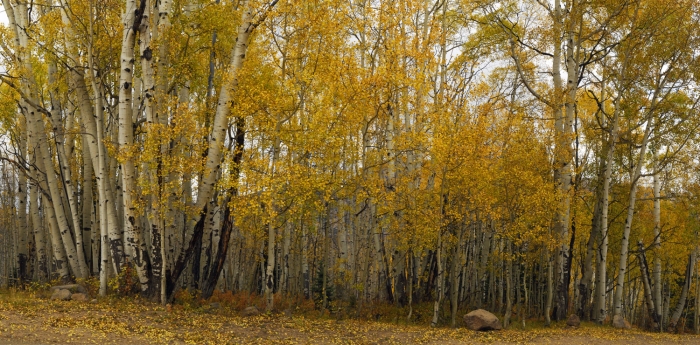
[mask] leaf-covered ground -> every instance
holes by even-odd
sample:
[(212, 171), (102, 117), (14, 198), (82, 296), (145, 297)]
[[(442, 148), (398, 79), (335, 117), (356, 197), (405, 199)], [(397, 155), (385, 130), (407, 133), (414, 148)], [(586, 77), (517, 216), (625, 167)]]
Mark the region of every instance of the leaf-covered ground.
[(548, 328), (537, 328), (525, 331), (515, 330), (482, 333), (460, 328), (455, 329), (447, 328), (432, 329), (424, 326), (410, 326), (353, 320), (334, 320), (310, 318), (299, 315), (262, 315), (248, 318), (232, 315), (230, 310), (207, 307), (187, 310), (177, 306), (173, 308), (136, 300), (106, 299), (96, 303), (50, 301), (44, 298), (32, 297), (25, 294), (0, 294), (0, 344), (24, 344), (28, 345), (49, 344), (294, 344), (528, 344), (565, 344), (569, 345), (598, 344), (700, 344), (700, 337), (692, 335), (658, 334), (632, 330), (626, 331), (592, 325), (586, 325), (577, 329), (565, 328), (563, 324)]

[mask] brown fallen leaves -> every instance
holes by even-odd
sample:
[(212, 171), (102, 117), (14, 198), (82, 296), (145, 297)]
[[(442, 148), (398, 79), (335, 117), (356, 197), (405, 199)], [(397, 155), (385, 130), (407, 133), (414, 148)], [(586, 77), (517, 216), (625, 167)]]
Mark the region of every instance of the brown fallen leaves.
[(339, 321), (298, 316), (286, 317), (282, 314), (276, 315), (262, 315), (246, 318), (236, 316), (236, 312), (225, 307), (214, 310), (207, 308), (185, 310), (177, 305), (168, 308), (141, 300), (109, 298), (96, 303), (85, 303), (79, 304), (35, 298), (26, 293), (16, 293), (12, 295), (0, 294), (0, 344), (38, 344), (43, 343), (80, 344), (326, 344), (513, 344), (565, 343), (569, 345), (586, 344), (637, 344), (700, 343), (700, 337), (691, 335), (656, 334), (633, 330), (629, 331), (615, 330), (611, 328), (584, 324), (579, 329), (566, 329), (563, 324), (548, 328), (537, 328), (530, 330), (508, 330), (496, 332), (475, 332), (462, 328), (431, 328), (352, 320)]

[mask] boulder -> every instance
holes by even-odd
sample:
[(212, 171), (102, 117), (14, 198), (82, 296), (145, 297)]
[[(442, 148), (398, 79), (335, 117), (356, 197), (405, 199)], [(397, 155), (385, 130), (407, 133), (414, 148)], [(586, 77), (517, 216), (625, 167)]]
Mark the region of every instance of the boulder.
[(84, 286), (77, 284), (69, 284), (65, 285), (55, 286), (50, 289), (52, 292), (63, 289), (67, 290), (72, 293), (80, 293), (87, 294), (87, 290)]
[(59, 290), (54, 290), (53, 294), (51, 296), (51, 300), (59, 300), (66, 301), (71, 300), (71, 295), (72, 295), (70, 291), (66, 289), (57, 289)]
[(76, 301), (83, 302), (87, 302), (88, 300), (87, 295), (83, 293), (75, 293), (71, 295), (71, 300)]
[(495, 315), (485, 310), (481, 309), (477, 309), (463, 316), (463, 319), (465, 323), (467, 328), (477, 331), (500, 330), (502, 329), (502, 325), (498, 319)]
[(241, 316), (248, 317), (252, 316), (256, 316), (260, 314), (259, 310), (254, 306), (253, 306), (245, 308), (241, 313)]
[(210, 309), (219, 309), (221, 308), (221, 304), (218, 302), (214, 302), (209, 304)]
[(571, 327), (579, 327), (580, 325), (580, 318), (575, 314), (571, 314), (568, 318), (566, 322), (567, 325)]
[(619, 315), (615, 315), (613, 318), (613, 326), (616, 328), (626, 329), (630, 329), (632, 327), (631, 326), (628, 321), (623, 318), (623, 317)]

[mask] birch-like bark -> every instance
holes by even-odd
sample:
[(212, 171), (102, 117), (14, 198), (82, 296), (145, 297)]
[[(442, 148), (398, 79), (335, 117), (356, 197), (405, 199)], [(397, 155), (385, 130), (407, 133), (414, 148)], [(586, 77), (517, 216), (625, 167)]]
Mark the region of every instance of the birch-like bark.
[[(83, 159), (81, 209), (81, 219), (80, 228), (82, 232), (83, 244), (83, 251), (86, 257), (86, 263), (91, 266), (93, 255), (91, 238), (94, 225), (92, 215), (94, 207), (93, 202), (93, 170), (92, 163), (89, 152), (89, 149), (83, 148), (82, 153)], [(96, 267), (92, 267), (93, 272)]]
[[(59, 214), (61, 226), (59, 230), (58, 221), (52, 231), (52, 239), (54, 246), (54, 255), (61, 280), (69, 279), (68, 268), (63, 265), (67, 262), (77, 276), (85, 277), (79, 264), (75, 249), (60, 200), (60, 196), (53, 166), (49, 152), (41, 114), (32, 106), (38, 104), (36, 94), (36, 83), (33, 76), (29, 53), (30, 49), (27, 35), (28, 17), (26, 4), (22, 2), (12, 6), (8, 0), (2, 0), (10, 26), (14, 33), (17, 52), (17, 59), (22, 69), (22, 77), (21, 84), (26, 100), (22, 102), (27, 124), (28, 142), (36, 160), (36, 167), (43, 171), (47, 179), (48, 189), (53, 200), (52, 205)], [(48, 206), (45, 210), (50, 215), (49, 210)], [(65, 252), (69, 252), (66, 258)], [(63, 245), (59, 244), (62, 239)]]
[(652, 129), (654, 125), (651, 121), (648, 121), (646, 127), (644, 136), (641, 145), (640, 153), (635, 165), (634, 171), (631, 177), (631, 188), (629, 196), (629, 202), (627, 210), (627, 216), (623, 230), (619, 268), (613, 301), (614, 315), (618, 315), (623, 316), (622, 306), (622, 302), (624, 283), (627, 266), (628, 256), (629, 238), (633, 219), (636, 200), (636, 194), (638, 186), (638, 181), (641, 176), (641, 168), (644, 162), (646, 150)]
[(677, 326), (679, 320), (685, 307), (689, 290), (691, 285), (697, 253), (697, 248), (694, 248), (690, 255), (686, 270), (685, 278), (680, 297), (674, 311), (671, 315), (668, 325), (669, 325), (669, 329), (675, 330)]
[(137, 221), (133, 198), (135, 194), (135, 166), (133, 154), (133, 120), (132, 89), (134, 62), (134, 52), (137, 33), (141, 24), (147, 0), (141, 0), (138, 6), (136, 0), (126, 0), (126, 6), (122, 21), (123, 26), (120, 62), (119, 91), (119, 126), (118, 141), (120, 149), (126, 154), (120, 163), (122, 182), (122, 187), (124, 234), (126, 245), (131, 247), (132, 261), (137, 271), (142, 291), (147, 291), (150, 287), (150, 281), (149, 270), (150, 262), (145, 242), (143, 238), (143, 232)]
[[(38, 193), (39, 186), (35, 184), (31, 184), (29, 192), (29, 205), (32, 228), (36, 249), (36, 267), (37, 277), (40, 282), (44, 282), (48, 277), (46, 249), (46, 240), (44, 234), (44, 230), (42, 226), (43, 223), (39, 211), (39, 191)], [(38, 176), (36, 173), (31, 173), (32, 177)]]
[[(62, 179), (62, 183), (63, 191), (68, 202), (68, 207), (67, 209), (70, 214), (72, 227), (74, 231), (76, 251), (79, 258), (84, 261), (86, 256), (84, 251), (82, 231), (79, 220), (78, 213), (78, 205), (72, 181), (71, 172), (65, 148), (64, 142), (65, 138), (62, 120), (61, 119), (61, 106), (57, 96), (58, 90), (54, 88), (53, 92), (49, 92), (51, 100), (51, 114), (50, 118), (54, 131), (54, 135), (60, 175)], [(55, 75), (57, 68), (55, 62), (50, 61), (48, 68), (48, 81), (51, 86), (55, 85), (56, 81)], [(89, 270), (85, 260), (85, 274), (89, 276)]]
[[(17, 216), (18, 222), (17, 226), (18, 234), (17, 262), (18, 272), (18, 277), (21, 281), (23, 283), (31, 279), (32, 277), (29, 273), (30, 258), (29, 247), (30, 242), (29, 235), (29, 230), (27, 214), (27, 198), (28, 194), (27, 187), (27, 177), (24, 172), (18, 172), (17, 199)], [(19, 150), (23, 156), (23, 160), (26, 150), (26, 138), (21, 134), (19, 146)]]
[[(104, 248), (109, 250), (107, 255), (111, 254), (115, 271), (119, 272), (124, 261), (123, 243), (117, 223), (114, 202), (114, 197), (110, 185), (112, 185), (107, 170), (104, 127), (103, 122), (103, 98), (95, 80), (95, 76), (91, 75), (91, 81), (94, 93), (95, 107), (93, 108), (87, 88), (83, 68), (78, 65), (79, 60), (76, 48), (72, 40), (74, 36), (71, 28), (72, 24), (68, 15), (68, 4), (62, 0), (61, 13), (64, 26), (65, 40), (69, 58), (75, 65), (70, 68), (70, 81), (76, 94), (81, 119), (83, 146), (83, 150), (88, 150), (97, 185), (98, 205), (101, 225), (108, 236), (108, 243), (104, 243)], [(92, 59), (92, 34), (88, 47), (88, 56), (89, 66), (94, 66)], [(92, 14), (89, 21), (91, 29), (93, 25)], [(101, 261), (107, 260), (103, 257)]]
[(645, 249), (642, 241), (640, 240), (638, 243), (638, 257), (640, 264), (640, 271), (643, 285), (644, 293), (644, 299), (648, 312), (652, 319), (652, 322), (656, 325), (653, 327), (658, 327), (659, 323), (657, 316), (656, 306), (652, 297), (652, 291), (647, 262), (645, 254)]
[(653, 276), (653, 297), (657, 321), (661, 319), (662, 292), (661, 291), (661, 255), (660, 210), (660, 197), (661, 183), (659, 175), (658, 148), (653, 150), (654, 169), (655, 173), (653, 176), (653, 195), (654, 197), (653, 208), (654, 230), (653, 228), (654, 239), (653, 243), (654, 247)]

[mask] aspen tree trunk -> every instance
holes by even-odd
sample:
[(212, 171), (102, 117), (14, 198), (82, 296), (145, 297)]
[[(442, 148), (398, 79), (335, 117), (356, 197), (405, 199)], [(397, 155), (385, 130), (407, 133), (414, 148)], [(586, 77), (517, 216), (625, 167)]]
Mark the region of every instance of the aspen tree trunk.
[[(114, 206), (115, 199), (111, 187), (112, 183), (107, 173), (106, 152), (104, 145), (105, 137), (103, 121), (103, 98), (95, 80), (95, 76), (91, 74), (91, 82), (95, 97), (95, 107), (93, 108), (88, 91), (82, 66), (74, 66), (70, 71), (70, 81), (76, 93), (77, 99), (82, 120), (83, 140), (83, 150), (88, 150), (97, 184), (98, 206), (101, 210), (99, 213), (102, 218), (100, 222), (108, 236), (108, 242), (104, 246), (113, 257), (112, 261), (117, 272), (120, 270), (124, 255), (122, 238), (118, 228)], [(61, 1), (61, 13), (66, 37), (65, 41), (69, 56), (71, 61), (80, 61), (72, 40), (74, 36), (71, 28), (72, 24), (67, 14), (68, 3)], [(91, 34), (88, 49), (88, 60), (91, 67), (95, 65), (92, 60), (92, 41), (93, 37)], [(92, 32), (93, 22), (92, 14), (89, 21), (90, 32)], [(103, 204), (107, 204), (106, 208), (102, 209)]]
[(310, 286), (310, 279), (308, 261), (308, 252), (307, 254), (308, 246), (308, 241), (307, 230), (303, 223), (303, 219), (300, 223), (302, 234), (301, 252), (301, 256), (302, 276), (302, 284), (303, 294), (305, 299), (309, 299), (311, 291)]
[(685, 307), (686, 302), (689, 290), (692, 282), (692, 278), (694, 270), (694, 265), (696, 260), (697, 252), (697, 248), (690, 253), (686, 271), (685, 278), (681, 292), (681, 294), (675, 309), (670, 318), (668, 325), (668, 329), (674, 330), (677, 329), (678, 322), (680, 318)]
[(289, 270), (290, 262), (291, 233), (293, 227), (293, 223), (288, 219), (285, 224), (285, 228), (283, 237), (282, 268), (282, 276), (280, 280), (280, 292), (284, 294), (289, 294), (290, 276), (290, 268)]
[(658, 159), (658, 148), (653, 150), (654, 170), (656, 172), (653, 176), (653, 197), (654, 195), (653, 208), (654, 226), (653, 230), (654, 238), (653, 243), (655, 255), (654, 254), (653, 281), (653, 298), (655, 307), (655, 319), (660, 323), (661, 315), (662, 296), (661, 287), (661, 255), (660, 210), (660, 198), (661, 182), (659, 176), (660, 170)]
[(636, 162), (635, 169), (631, 177), (631, 188), (629, 198), (629, 203), (627, 211), (627, 216), (624, 227), (622, 239), (620, 260), (615, 292), (613, 301), (614, 311), (614, 315), (618, 315), (623, 316), (622, 306), (622, 302), (624, 283), (627, 264), (629, 240), (630, 232), (634, 215), (634, 211), (638, 181), (641, 176), (641, 168), (644, 162), (646, 150), (653, 125), (654, 125), (650, 119), (647, 123), (643, 140), (641, 144), (640, 155)]
[(652, 328), (656, 328), (659, 324), (659, 320), (657, 318), (657, 309), (654, 302), (652, 295), (652, 291), (648, 268), (645, 253), (645, 249), (641, 240), (638, 243), (638, 258), (640, 262), (640, 269), (641, 275), (644, 291), (644, 300), (649, 314), (652, 319)]
[(506, 238), (506, 255), (509, 255), (506, 259), (506, 270), (505, 274), (506, 284), (506, 306), (505, 313), (503, 321), (503, 328), (508, 329), (512, 312), (513, 303), (512, 290), (512, 276), (513, 268), (512, 261), (511, 257), (513, 253), (512, 250), (512, 245), (510, 241)]
[[(618, 136), (619, 128), (619, 102), (620, 96), (618, 95), (615, 101), (615, 109), (613, 113), (612, 128), (607, 145), (607, 151), (603, 160), (604, 168), (603, 179), (600, 230), (599, 235), (600, 241), (597, 260), (596, 281), (595, 304), (594, 315), (597, 315), (596, 323), (602, 324), (606, 317), (607, 260), (608, 242), (608, 228), (609, 194), (612, 171), (613, 157)], [(605, 99), (604, 86), (601, 93), (601, 99)], [(603, 107), (602, 111), (604, 112), (604, 103), (602, 103)]]
[(438, 225), (438, 233), (436, 251), (437, 268), (436, 283), (436, 299), (434, 303), (432, 320), (431, 321), (431, 327), (436, 327), (438, 322), (439, 310), (444, 294), (444, 270), (442, 260), (442, 254), (443, 244), (442, 240), (443, 224), (446, 206), (445, 203), (445, 186), (446, 168), (443, 167), (441, 184), (439, 193), (440, 203), (439, 209), (440, 215), (440, 221)]
[(462, 258), (460, 248), (462, 241), (465, 228), (461, 227), (457, 242), (455, 245), (453, 254), (451, 259), (452, 261), (452, 265), (450, 275), (450, 293), (451, 315), (451, 325), (453, 328), (456, 327), (457, 315), (459, 302), (458, 298), (459, 292), (458, 284), (459, 286), (459, 275)]
[[(579, 293), (576, 314), (583, 320), (590, 320), (592, 316), (591, 313), (591, 302), (593, 279), (593, 259), (595, 255), (595, 248), (596, 240), (600, 235), (602, 215), (602, 201), (603, 203), (602, 188), (598, 185), (597, 190), (591, 229), (587, 243), (586, 252), (582, 266), (582, 276), (578, 288)], [(603, 181), (605, 163), (601, 162), (598, 175), (599, 184)]]
[[(76, 252), (79, 259), (85, 261), (84, 273), (85, 277), (89, 276), (89, 269), (85, 260), (86, 256), (84, 250), (82, 234), (82, 229), (80, 225), (78, 214), (78, 205), (73, 187), (70, 168), (67, 155), (66, 155), (64, 142), (65, 138), (63, 126), (61, 122), (61, 106), (57, 98), (58, 89), (53, 92), (49, 92), (51, 99), (51, 105), (52, 107), (50, 119), (54, 130), (54, 136), (56, 144), (56, 151), (58, 160), (60, 176), (62, 177), (62, 186), (68, 202), (68, 212), (70, 213), (75, 239)], [(55, 62), (49, 62), (48, 71), (48, 81), (50, 85), (55, 85), (56, 81), (55, 75), (57, 70)]]
[(568, 42), (564, 56), (566, 60), (567, 74), (567, 84), (565, 90), (560, 72), (562, 55), (562, 25), (564, 16), (560, 0), (555, 0), (553, 15), (554, 24), (553, 24), (555, 40), (553, 58), (553, 74), (554, 94), (559, 95), (565, 94), (565, 113), (562, 113), (562, 105), (556, 95), (553, 104), (555, 123), (555, 179), (562, 197), (561, 208), (557, 213), (554, 226), (556, 235), (560, 242), (560, 247), (557, 254), (555, 267), (556, 279), (555, 285), (557, 290), (556, 309), (555, 320), (560, 320), (566, 318), (568, 294), (568, 286), (569, 282), (564, 280), (568, 275), (567, 261), (569, 256), (568, 245), (570, 218), (571, 161), (573, 156), (571, 145), (571, 132), (573, 121), (576, 91), (576, 87), (578, 80), (578, 66), (573, 55), (573, 34), (571, 30), (567, 30)]
[(695, 334), (700, 334), (700, 276), (696, 271), (695, 276), (696, 285), (695, 290), (695, 295), (694, 316), (694, 330)]
[[(91, 237), (94, 224), (92, 218), (93, 208), (93, 170), (91, 158), (88, 149), (84, 146), (82, 152), (83, 160), (81, 210), (81, 219), (80, 228), (82, 232), (83, 244), (83, 251), (86, 257), (86, 262), (88, 266), (92, 266), (92, 261), (93, 255)], [(90, 272), (94, 272), (94, 266)]]
[(133, 125), (132, 89), (136, 35), (142, 22), (147, 0), (141, 0), (137, 7), (137, 0), (126, 0), (126, 6), (122, 21), (123, 26), (119, 83), (119, 126), (118, 141), (120, 149), (127, 155), (120, 164), (122, 181), (123, 216), (124, 236), (127, 246), (131, 247), (133, 263), (139, 277), (142, 291), (147, 291), (151, 286), (149, 271), (150, 261), (143, 237), (143, 232), (137, 221), (133, 198), (135, 194), (135, 167), (133, 153)]
[(276, 224), (278, 215), (277, 204), (275, 200), (277, 189), (274, 180), (277, 170), (277, 164), (279, 156), (281, 141), (279, 137), (279, 133), (281, 128), (282, 122), (278, 119), (274, 130), (273, 139), (272, 151), (268, 170), (270, 175), (270, 179), (273, 184), (270, 188), (271, 192), (271, 199), (268, 211), (269, 217), (267, 227), (268, 233), (267, 256), (267, 265), (265, 273), (265, 287), (266, 311), (270, 312), (273, 307), (274, 298), (273, 298), (275, 282), (274, 281), (274, 274), (276, 254)]
[[(29, 197), (30, 206), (29, 204), (31, 221), (33, 229), (32, 229), (36, 247), (36, 267), (37, 277), (40, 282), (45, 282), (48, 276), (46, 249), (46, 240), (44, 234), (44, 230), (42, 227), (43, 222), (42, 222), (39, 211), (39, 192), (38, 194), (39, 185), (34, 184), (30, 186)], [(37, 176), (35, 172), (31, 173), (32, 178), (33, 177)]]
[(441, 305), (444, 292), (443, 293), (444, 272), (442, 264), (442, 226), (438, 231), (438, 236), (436, 254), (437, 266), (436, 299), (434, 303), (432, 320), (431, 321), (431, 327), (436, 327), (438, 322), (439, 310), (440, 305)]
[(214, 118), (210, 144), (208, 149), (204, 175), (200, 181), (197, 200), (194, 207), (200, 211), (200, 218), (187, 249), (180, 254), (168, 279), (167, 295), (171, 296), (176, 282), (183, 270), (185, 265), (191, 256), (194, 246), (202, 236), (203, 224), (207, 211), (207, 204), (213, 193), (216, 181), (216, 177), (220, 170), (222, 151), (228, 129), (228, 116), (230, 112), (230, 104), (232, 95), (237, 91), (239, 78), (238, 74), (243, 64), (248, 46), (250, 35), (277, 2), (276, 0), (268, 4), (258, 21), (253, 22), (252, 10), (247, 0), (239, 4), (243, 11), (235, 46), (232, 53), (229, 73), (222, 84)]
[[(18, 176), (17, 197), (18, 195), (17, 208), (17, 216), (18, 222), (17, 226), (18, 230), (18, 247), (17, 254), (18, 276), (20, 280), (20, 284), (23, 284), (31, 279), (33, 277), (27, 273), (29, 273), (28, 265), (31, 265), (29, 251), (29, 230), (27, 218), (27, 177), (24, 172), (18, 172)], [(23, 135), (20, 138), (20, 147), (19, 149), (23, 157), (26, 151), (26, 140)]]
[(545, 326), (549, 326), (551, 323), (551, 315), (553, 296), (554, 285), (553, 278), (553, 265), (551, 257), (551, 253), (547, 251), (546, 256), (547, 254), (547, 289), (546, 302), (544, 314), (545, 318)]
[[(11, 27), (14, 29), (16, 46), (19, 52), (19, 60), (22, 64), (23, 72), (22, 87), (27, 98), (25, 109), (25, 116), (27, 121), (28, 141), (34, 149), (37, 167), (44, 172), (52, 200), (53, 207), (55, 211), (56, 231), (55, 235), (59, 235), (53, 241), (62, 241), (65, 248), (54, 249), (62, 280), (68, 279), (68, 271), (64, 269), (63, 264), (66, 260), (77, 277), (87, 277), (86, 269), (83, 258), (79, 258), (64, 214), (60, 195), (44, 129), (44, 123), (41, 115), (33, 105), (39, 104), (36, 100), (35, 83), (29, 56), (29, 40), (26, 33), (29, 20), (25, 3), (19, 3), (13, 9), (8, 0), (2, 0)], [(63, 250), (67, 253), (67, 257), (62, 257), (59, 250)]]

